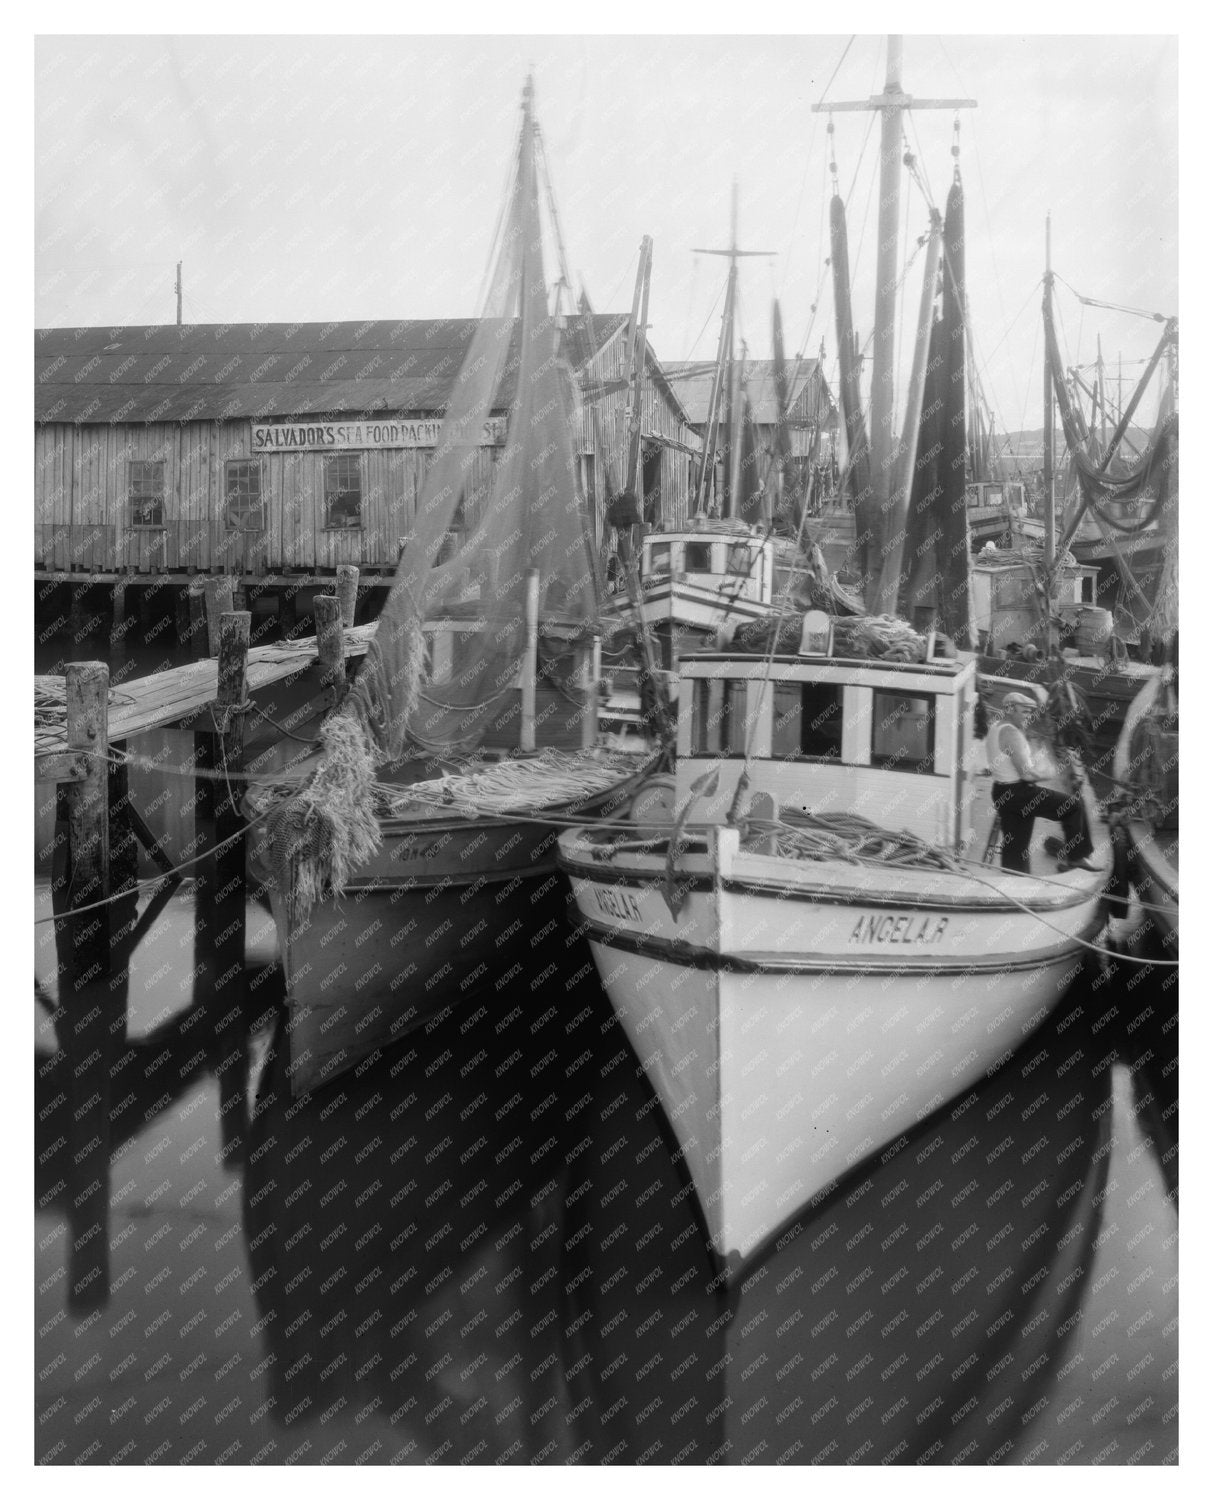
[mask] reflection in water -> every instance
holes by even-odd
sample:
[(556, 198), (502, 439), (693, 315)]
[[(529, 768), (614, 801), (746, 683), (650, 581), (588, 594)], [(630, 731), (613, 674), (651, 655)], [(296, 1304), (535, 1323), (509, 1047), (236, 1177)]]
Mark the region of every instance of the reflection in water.
[[(261, 904), (247, 907), (245, 963), (230, 954), (231, 910), (215, 906), (207, 863), (180, 889), (117, 909), (114, 977), (73, 991), (59, 979), (64, 932), (38, 927), (35, 1018), (36, 1450), (41, 1462), (860, 1462), (1167, 1462), (1177, 1455), (1178, 1032), (1174, 984), (1146, 970), (1089, 975), (1000, 1071), (850, 1176), (785, 1231), (770, 1255), (730, 1292), (713, 1278), (695, 1198), (659, 1108), (580, 944), (558, 931), (520, 976), (305, 1099), (290, 1098), (273, 922)], [(196, 836), (188, 783), (142, 775), (156, 835), (177, 853)], [(49, 915), (55, 803), (41, 798), (39, 915)], [(186, 765), (193, 747), (183, 735), (162, 748)]]
[[(273, 931), (262, 908), (249, 908), (253, 963), (241, 1006), (214, 998), (204, 912), (183, 892), (132, 957), (124, 1007), (119, 984), (96, 1016), (42, 1013), (36, 1054), (38, 1253), (37, 1447), (40, 1458), (181, 1462), (730, 1462), (1165, 1461), (1176, 1453), (1174, 1012), (1160, 983), (1082, 985), (1004, 1069), (838, 1186), (729, 1294), (713, 1279), (694, 1200), (651, 1091), (604, 998), (582, 946), (558, 934), (527, 981), (446, 1017), (311, 1097), (292, 1101), (286, 1078), (278, 970), (264, 965)], [(75, 1150), (71, 1116), (108, 1080), (108, 1145), (93, 1156)]]

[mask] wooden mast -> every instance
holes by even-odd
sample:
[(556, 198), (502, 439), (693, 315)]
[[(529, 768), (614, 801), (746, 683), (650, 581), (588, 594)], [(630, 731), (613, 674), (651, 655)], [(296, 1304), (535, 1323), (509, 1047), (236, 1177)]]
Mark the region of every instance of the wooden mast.
[[(866, 100), (812, 105), (813, 112), (879, 110), (882, 116), (877, 276), (870, 431), (871, 473), (876, 510), (886, 516), (893, 492), (898, 443), (894, 434), (896, 317), (898, 283), (900, 190), (902, 118), (906, 110), (976, 108), (975, 99), (916, 99), (903, 92), (901, 80), (902, 38), (891, 34), (887, 41), (885, 91)], [(879, 584), (865, 584), (865, 593), (874, 594)], [(878, 555), (886, 538), (882, 535), (873, 551)]]
[(698, 496), (694, 509), (696, 515), (704, 513), (715, 464), (715, 456), (721, 423), (720, 408), (727, 392), (728, 451), (725, 462), (726, 505), (731, 505), (730, 473), (732, 453), (737, 444), (737, 435), (734, 431), (734, 397), (733, 384), (735, 312), (738, 272), (737, 261), (743, 257), (768, 256), (777, 253), (769, 250), (740, 250), (737, 245), (738, 211), (738, 186), (735, 179), (732, 188), (730, 246), (725, 250), (693, 247), (694, 253), (726, 256), (730, 261), (721, 329), (705, 434)]

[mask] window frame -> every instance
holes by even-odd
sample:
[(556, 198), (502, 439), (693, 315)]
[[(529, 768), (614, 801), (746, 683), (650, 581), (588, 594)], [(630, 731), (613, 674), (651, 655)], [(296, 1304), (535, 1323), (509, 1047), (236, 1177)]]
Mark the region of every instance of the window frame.
[[(361, 452), (347, 453), (330, 453), (324, 455), (323, 490), (324, 520), (321, 530), (342, 533), (364, 530), (363, 510), (364, 494), (363, 457)], [(332, 517), (333, 498), (352, 492), (345, 488), (330, 492), (330, 470), (334, 464), (354, 464), (358, 485), (358, 518), (353, 525), (334, 525)]]
[[(264, 466), (258, 457), (237, 457), (224, 460), (224, 516), (225, 528), (230, 531), (249, 532), (261, 532), (266, 531), (264, 483)], [(232, 499), (229, 478), (232, 468), (241, 464), (248, 472), (257, 474), (257, 496), (256, 511), (259, 518), (258, 524), (237, 524), (233, 517)], [(250, 507), (241, 512), (247, 517), (252, 512)]]
[[(166, 461), (162, 459), (129, 459), (128, 463), (127, 484), (128, 525), (131, 530), (146, 531), (162, 531), (166, 529)], [(134, 519), (136, 498), (135, 493), (136, 482), (135, 469), (142, 470), (158, 469), (159, 487), (158, 501), (160, 516), (159, 521), (138, 521)], [(146, 478), (141, 472), (140, 483)], [(141, 497), (146, 505), (148, 497)]]
[[(771, 696), (770, 747), (770, 759), (786, 762), (809, 763), (827, 765), (839, 765), (844, 763), (843, 749), (845, 728), (846, 694), (845, 687), (842, 683), (810, 682), (800, 678), (774, 683)], [(830, 692), (834, 695), (832, 707), (837, 709), (839, 732), (836, 754), (813, 753), (804, 749), (805, 715), (805, 695), (807, 689)], [(796, 690), (799, 696), (798, 710), (799, 714), (798, 741), (801, 748), (793, 753), (776, 750), (777, 724), (782, 715), (777, 711), (780, 693)]]
[[(938, 718), (938, 694), (915, 691), (911, 692), (887, 688), (873, 688), (872, 693), (872, 706), (870, 752), (871, 766), (923, 775), (934, 775), (936, 768), (936, 733)], [(896, 698), (902, 701), (918, 701), (927, 704), (927, 752), (924, 758), (916, 761), (890, 754), (877, 752), (877, 737), (882, 721), (888, 717), (888, 710), (882, 711), (878, 703), (881, 698)]]

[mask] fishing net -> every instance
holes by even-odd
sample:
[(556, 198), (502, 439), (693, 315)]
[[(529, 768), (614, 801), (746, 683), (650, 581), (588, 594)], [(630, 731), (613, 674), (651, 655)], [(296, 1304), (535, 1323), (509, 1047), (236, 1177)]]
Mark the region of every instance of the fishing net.
[[(540, 620), (573, 634), (594, 629), (598, 592), (594, 560), (577, 484), (571, 436), (572, 384), (558, 355), (557, 325), (547, 306), (535, 162), (534, 128), (528, 100), (483, 311), (448, 403), (436, 448), (428, 465), (413, 527), (363, 666), (341, 710), (323, 728), (324, 765), (306, 792), (281, 808), (269, 830), (276, 863), (301, 910), (329, 890), (340, 891), (349, 873), (378, 849), (382, 837), (373, 813), (375, 766), (410, 753), (469, 753), (510, 714), (527, 641), (526, 602), (530, 576), (537, 573)], [(491, 413), (510, 409), (504, 444), (493, 447)]]

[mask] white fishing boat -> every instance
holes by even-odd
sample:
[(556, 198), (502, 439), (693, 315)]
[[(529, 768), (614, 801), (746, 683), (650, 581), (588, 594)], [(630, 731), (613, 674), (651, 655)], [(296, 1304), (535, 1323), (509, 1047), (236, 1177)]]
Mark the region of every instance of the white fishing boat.
[[(605, 987), (661, 1103), (694, 1187), (712, 1249), (730, 1276), (836, 1182), (1009, 1058), (1065, 991), (1104, 921), (1102, 893), (1112, 867), (1111, 848), (1081, 766), (1059, 745), (1060, 790), (1083, 799), (1094, 857), (1063, 868), (1044, 849), (1045, 824), (1037, 823), (1027, 871), (993, 863), (999, 840), (975, 725), (978, 662), (958, 652), (972, 637), (965, 482), (965, 310), (963, 194), (957, 165), (944, 214), (930, 205), (920, 307), (902, 424), (894, 411), (899, 192), (903, 109), (900, 39), (890, 38), (885, 94), (853, 106), (882, 113), (879, 249), (870, 424), (860, 397), (845, 218), (836, 161), (830, 219), (841, 398), (848, 454), (844, 486), (856, 519), (854, 562), (864, 614), (835, 593), (802, 616), (739, 627), (729, 648), (681, 660), (675, 778), (636, 799), (632, 831), (604, 827), (561, 835), (559, 853)], [(964, 108), (971, 100), (931, 100), (925, 107)]]
[(666, 830), (652, 827), (659, 798), (643, 802), (644, 824), (562, 834), (559, 854), (603, 982), (666, 1113), (703, 1211), (712, 1249), (732, 1272), (832, 1183), (985, 1075), (1025, 1039), (1071, 982), (1103, 921), (1101, 893), (1111, 866), (1108, 838), (1097, 831), (1095, 869), (1059, 873), (1038, 832), (1029, 876), (984, 863), (993, 823), (988, 780), (972, 745), (977, 666), (954, 658), (910, 661), (732, 653), (705, 654), (683, 663), (674, 794)]

